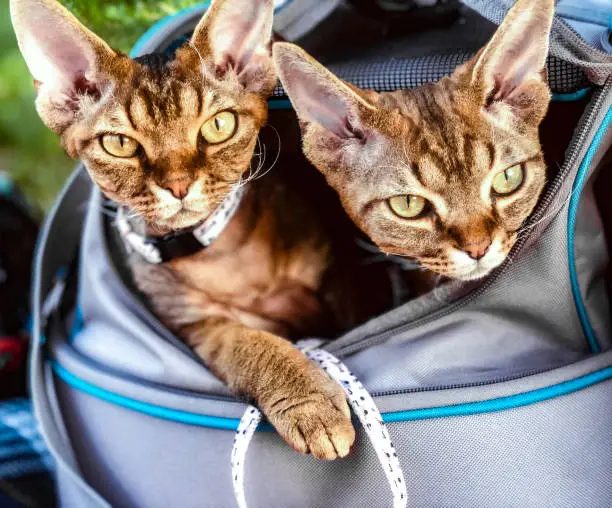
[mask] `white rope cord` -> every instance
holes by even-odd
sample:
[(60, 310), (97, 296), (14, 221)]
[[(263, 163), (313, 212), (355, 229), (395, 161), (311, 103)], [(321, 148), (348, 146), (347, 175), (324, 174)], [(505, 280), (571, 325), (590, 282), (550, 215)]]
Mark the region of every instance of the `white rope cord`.
[(233, 444), (231, 465), (232, 469), (232, 478), (235, 497), (238, 504), (239, 508), (247, 508), (244, 487), (244, 468), (247, 450), (258, 425), (262, 418), (262, 414), (255, 406), (249, 406), (242, 418), (237, 429)]
[[(342, 362), (326, 351), (314, 348), (307, 344), (302, 344), (297, 347), (312, 360), (319, 364), (330, 377), (341, 385), (354, 412), (360, 421), (374, 449), (392, 490), (394, 508), (405, 508), (407, 504), (407, 493), (403, 472), (389, 434), (380, 414), (371, 396), (364, 387)], [(261, 411), (250, 405), (241, 420), (234, 441), (231, 464), (234, 492), (239, 508), (247, 508), (244, 487), (244, 469), (247, 450), (257, 427), (262, 417)]]

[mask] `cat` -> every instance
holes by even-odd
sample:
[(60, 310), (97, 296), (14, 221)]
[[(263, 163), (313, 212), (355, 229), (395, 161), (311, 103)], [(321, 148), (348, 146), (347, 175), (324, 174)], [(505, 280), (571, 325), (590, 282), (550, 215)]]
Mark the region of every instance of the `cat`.
[[(293, 166), (245, 184), (260, 132), (267, 119), (267, 99), (278, 82), (271, 54), (273, 0), (214, 0), (189, 41), (170, 55), (155, 54), (133, 59), (114, 50), (84, 26), (56, 0), (11, 0), (11, 15), (20, 48), (36, 83), (36, 107), (43, 122), (58, 134), (68, 154), (83, 161), (91, 177), (107, 197), (143, 219), (149, 239), (171, 239), (213, 217), (219, 205), (241, 190), (247, 189), (225, 228), (207, 248), (159, 263), (142, 261), (143, 252), (132, 252), (129, 263), (135, 283), (162, 321), (193, 349), (207, 367), (235, 393), (257, 404), (285, 441), (296, 450), (325, 460), (347, 456), (355, 435), (343, 390), (286, 339), (317, 334), (322, 325), (332, 323), (332, 335), (370, 317), (370, 309), (360, 314), (359, 304), (376, 301), (367, 283), (344, 283), (348, 279), (360, 280), (359, 265), (329, 231), (328, 222), (318, 201), (291, 186)], [(311, 172), (328, 191), (319, 173)]]
[(448, 77), (414, 89), (383, 93), (360, 89), (339, 79), (297, 46), (283, 42), (274, 44), (273, 53), (280, 79), (300, 121), (304, 153), (338, 194), (347, 213), (381, 250), (387, 253), (413, 258), (423, 267), (444, 276), (461, 280), (472, 280), (484, 277), (504, 262), (515, 243), (520, 228), (535, 206), (546, 182), (546, 168), (537, 130), (546, 113), (551, 97), (546, 78), (548, 42), (554, 11), (554, 0), (518, 0), (486, 46)]

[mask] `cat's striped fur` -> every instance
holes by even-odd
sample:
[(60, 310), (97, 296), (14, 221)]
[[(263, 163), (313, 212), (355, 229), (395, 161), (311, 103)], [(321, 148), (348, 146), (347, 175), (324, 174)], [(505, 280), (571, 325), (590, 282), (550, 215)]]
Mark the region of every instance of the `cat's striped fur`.
[[(360, 90), (341, 81), (299, 48), (287, 43), (275, 44), (274, 53), (282, 82), (301, 120), (304, 152), (338, 193), (346, 210), (356, 223), (384, 251), (413, 258), (423, 266), (445, 276), (461, 279), (473, 279), (485, 276), (504, 261), (515, 242), (519, 229), (534, 207), (545, 184), (546, 168), (539, 140), (538, 128), (547, 111), (551, 95), (546, 83), (546, 59), (554, 6), (554, 0), (518, 0), (487, 46), (447, 78), (418, 88), (387, 93)], [(389, 200), (396, 196), (415, 196), (427, 202), (424, 212), (414, 218), (401, 217), (391, 209)], [(493, 179), (507, 170), (520, 166), (524, 181), (504, 195), (492, 191)]]
[[(232, 187), (248, 177), (260, 130), (267, 119), (267, 98), (277, 81), (270, 49), (273, 0), (215, 0), (198, 26), (191, 40), (172, 55), (151, 55), (132, 59), (113, 50), (88, 30), (55, 0), (11, 0), (11, 12), (19, 43), (37, 85), (37, 107), (43, 121), (58, 133), (69, 155), (82, 159), (93, 179), (107, 196), (145, 218), (150, 234), (160, 235), (196, 225), (207, 218)], [(357, 305), (372, 304), (378, 291), (367, 284), (355, 254), (356, 246), (342, 249), (327, 225), (335, 220), (322, 214), (321, 193), (308, 194), (308, 186), (295, 190), (295, 162), (288, 165), (250, 183), (244, 199), (229, 225), (210, 247), (196, 254), (154, 266), (135, 259), (131, 264), (135, 283), (148, 298), (159, 317), (200, 355), (205, 364), (236, 393), (256, 402), (286, 441), (296, 450), (329, 460), (347, 454), (355, 437), (343, 391), (285, 338), (339, 332), (371, 316), (371, 309), (360, 313)], [(236, 122), (233, 134), (222, 142), (212, 144), (203, 138), (201, 127), (221, 112), (232, 112)], [(104, 144), (105, 136), (114, 136), (114, 151), (127, 156), (113, 155)]]

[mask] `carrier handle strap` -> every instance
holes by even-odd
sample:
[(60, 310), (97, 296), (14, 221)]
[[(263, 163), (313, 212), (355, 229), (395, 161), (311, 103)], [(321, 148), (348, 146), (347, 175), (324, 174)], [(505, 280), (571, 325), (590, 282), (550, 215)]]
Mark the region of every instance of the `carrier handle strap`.
[[(330, 377), (341, 385), (353, 410), (360, 422), (374, 449), (388, 481), (393, 495), (393, 508), (405, 508), (407, 504), (407, 492), (403, 472), (395, 449), (381, 415), (373, 399), (363, 385), (340, 360), (325, 350), (316, 347), (321, 341), (301, 341), (297, 346), (308, 358), (319, 364)], [(243, 416), (241, 420), (235, 435), (231, 459), (232, 478), (235, 497), (239, 508), (247, 508), (244, 486), (244, 470), (247, 451), (256, 429), (262, 418), (262, 414), (255, 406), (249, 406)]]

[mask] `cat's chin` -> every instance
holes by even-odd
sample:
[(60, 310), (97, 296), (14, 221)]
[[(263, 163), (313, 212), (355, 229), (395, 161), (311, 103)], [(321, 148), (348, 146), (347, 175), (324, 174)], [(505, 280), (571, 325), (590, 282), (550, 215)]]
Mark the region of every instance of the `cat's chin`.
[(175, 231), (190, 228), (198, 225), (206, 219), (208, 215), (201, 212), (197, 212), (185, 209), (184, 209), (167, 218), (157, 220), (155, 225), (159, 228), (166, 230), (173, 230)]
[(455, 270), (455, 273), (446, 275), (455, 279), (465, 281), (472, 281), (484, 278), (503, 263), (505, 256), (504, 256), (494, 260), (487, 260), (486, 257), (479, 261), (467, 266), (462, 266), (459, 270)]
[(446, 276), (459, 280), (466, 281), (472, 281), (484, 278), (501, 265), (507, 257), (508, 251), (503, 247), (504, 241), (500, 238), (496, 238), (491, 244), (486, 254), (481, 258), (477, 260), (472, 259), (467, 253), (461, 250), (453, 249), (449, 252), (450, 263), (448, 272)]
[(494, 270), (498, 265), (492, 267), (478, 266), (474, 267), (471, 271), (464, 273), (454, 275), (453, 278), (464, 281), (472, 281), (484, 278)]

